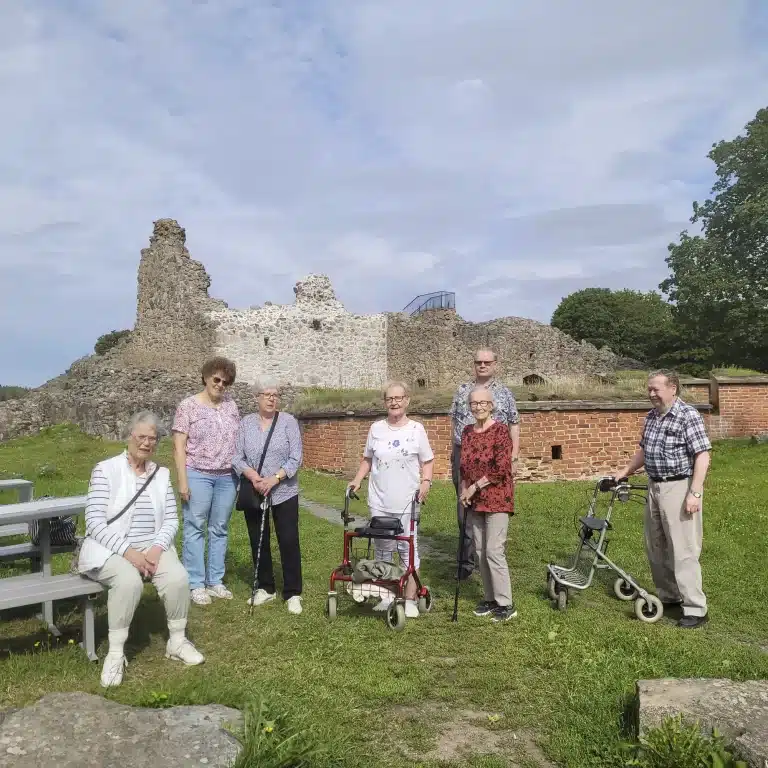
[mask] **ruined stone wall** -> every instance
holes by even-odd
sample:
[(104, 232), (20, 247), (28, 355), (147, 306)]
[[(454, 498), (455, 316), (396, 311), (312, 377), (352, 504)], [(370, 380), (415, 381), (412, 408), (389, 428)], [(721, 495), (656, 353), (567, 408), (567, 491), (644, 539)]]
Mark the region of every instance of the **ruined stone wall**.
[(214, 353), (214, 329), (207, 314), (210, 309), (226, 305), (208, 297), (210, 279), (201, 263), (192, 260), (185, 246), (185, 230), (173, 219), (159, 219), (155, 224), (149, 247), (142, 249), (138, 272), (137, 309), (136, 324), (129, 342), (111, 357), (114, 365), (139, 368), (156, 368), (171, 372), (186, 373), (198, 371), (203, 362)]
[(349, 313), (335, 295), (329, 279), (323, 275), (311, 275), (295, 285), (296, 301), (291, 305), (266, 304), (262, 307), (245, 310), (217, 309), (207, 314), (216, 329), (214, 347), (216, 352), (236, 361), (239, 380), (253, 382), (260, 376), (272, 376), (282, 384), (339, 388), (355, 387), (376, 388), (384, 384), (387, 373), (387, 342), (386, 317), (382, 314), (360, 316)]
[(580, 374), (604, 374), (615, 370), (617, 359), (609, 350), (600, 350), (589, 344), (577, 341), (551, 326), (524, 318), (510, 317), (479, 323), (466, 322), (454, 310), (432, 310), (413, 317), (400, 313), (388, 314), (387, 361), (390, 378), (401, 378), (413, 384), (430, 388), (456, 385), (472, 375), (473, 352), (480, 346), (489, 346), (498, 352), (503, 378), (511, 384), (522, 384), (524, 377), (535, 374), (544, 377)]

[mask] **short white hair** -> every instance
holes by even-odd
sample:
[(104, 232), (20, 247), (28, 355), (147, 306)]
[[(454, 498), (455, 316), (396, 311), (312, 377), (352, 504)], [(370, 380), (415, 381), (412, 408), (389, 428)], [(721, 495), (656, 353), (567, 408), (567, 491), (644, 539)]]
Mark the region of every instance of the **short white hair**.
[(491, 389), (487, 386), (480, 384), (475, 384), (467, 395), (468, 403), (473, 393), (482, 391), (488, 393), (495, 409), (496, 403), (495, 397)]
[(159, 437), (161, 430), (161, 424), (159, 418), (152, 412), (148, 410), (143, 410), (133, 414), (128, 425), (128, 436), (133, 433), (137, 426), (142, 425), (147, 425), (153, 428)]
[(257, 378), (254, 386), (254, 390), (257, 394), (270, 389), (274, 389), (279, 390), (279, 383), (276, 378), (267, 376)]

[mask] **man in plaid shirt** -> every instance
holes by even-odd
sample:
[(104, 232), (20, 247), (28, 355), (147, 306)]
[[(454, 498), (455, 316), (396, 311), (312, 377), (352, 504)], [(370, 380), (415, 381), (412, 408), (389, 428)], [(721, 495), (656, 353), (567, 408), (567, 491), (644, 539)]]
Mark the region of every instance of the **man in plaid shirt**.
[(702, 418), (698, 410), (682, 401), (678, 395), (680, 389), (679, 378), (673, 371), (662, 370), (651, 374), (648, 381), (649, 398), (654, 407), (647, 415), (639, 448), (618, 478), (626, 478), (644, 466), (649, 479), (649, 490), (645, 516), (645, 537), (647, 554), (658, 595), (665, 607), (682, 606), (683, 615), (677, 625), (684, 628), (695, 628), (707, 622), (707, 600), (702, 588), (702, 577), (699, 561), (702, 545), (702, 501), (703, 487), (710, 461), (711, 444), (706, 434)]
[[(461, 537), (465, 512), (459, 498), (460, 476), (459, 465), (462, 433), (466, 425), (475, 423), (475, 419), (469, 406), (469, 394), (474, 386), (482, 385), (488, 388), (494, 398), (495, 406), (492, 417), (497, 422), (507, 424), (512, 442), (512, 474), (514, 478), (519, 460), (520, 440), (519, 415), (513, 393), (496, 378), (498, 362), (496, 353), (491, 349), (484, 347), (475, 352), (473, 364), (475, 373), (474, 380), (460, 385), (456, 392), (449, 412), (452, 420), (453, 446), (451, 459), (452, 471), (452, 479), (456, 490), (457, 502), (457, 520)], [(464, 553), (463, 562), (458, 562), (459, 577), (463, 580), (469, 578), (476, 566), (474, 541), (469, 531), (466, 531), (464, 541), (460, 551)]]

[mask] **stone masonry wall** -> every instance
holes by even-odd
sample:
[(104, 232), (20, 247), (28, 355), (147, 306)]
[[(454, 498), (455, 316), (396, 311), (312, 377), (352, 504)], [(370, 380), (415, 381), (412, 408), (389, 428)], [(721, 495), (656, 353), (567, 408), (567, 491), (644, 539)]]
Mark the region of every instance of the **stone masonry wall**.
[(456, 385), (471, 376), (473, 353), (479, 347), (490, 346), (498, 353), (505, 380), (512, 384), (522, 384), (525, 376), (536, 374), (545, 378), (567, 374), (606, 374), (617, 368), (618, 358), (608, 350), (600, 350), (589, 344), (577, 341), (553, 327), (525, 318), (509, 317), (481, 323), (466, 322), (452, 310), (432, 310), (413, 317), (400, 313), (388, 314), (387, 363), (390, 378), (401, 378), (413, 384), (430, 388)]
[(386, 318), (383, 314), (360, 316), (349, 313), (337, 299), (329, 279), (322, 275), (311, 275), (295, 285), (296, 300), (293, 305), (270, 305), (246, 310), (216, 309), (207, 314), (216, 329), (214, 345), (215, 351), (236, 361), (240, 378), (251, 383), (263, 375), (274, 377), (282, 384), (302, 386), (379, 388), (385, 383), (387, 374), (387, 341)]
[(198, 371), (203, 362), (212, 355), (214, 346), (214, 329), (207, 314), (210, 309), (227, 305), (207, 297), (210, 280), (203, 265), (191, 259), (185, 244), (185, 230), (173, 219), (159, 219), (155, 224), (149, 247), (142, 250), (139, 264), (136, 325), (129, 341), (113, 358), (116, 365), (139, 368), (156, 368), (184, 374)]

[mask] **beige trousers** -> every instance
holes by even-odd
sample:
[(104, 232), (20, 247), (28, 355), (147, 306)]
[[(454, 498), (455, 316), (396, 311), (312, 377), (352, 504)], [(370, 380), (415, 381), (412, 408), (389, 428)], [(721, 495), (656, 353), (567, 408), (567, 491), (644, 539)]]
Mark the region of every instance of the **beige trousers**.
[(702, 547), (703, 533), (702, 508), (698, 513), (688, 514), (685, 510), (685, 502), (690, 486), (690, 479), (659, 483), (649, 481), (649, 491), (645, 514), (645, 537), (647, 554), (654, 582), (661, 602), (681, 602), (684, 616), (704, 616), (707, 612), (707, 602), (702, 586), (702, 575), (699, 560)]
[(511, 586), (505, 551), (510, 514), (506, 513), (479, 513), (469, 509), (468, 523), (470, 523), (484, 589), (484, 600), (495, 600), (499, 606), (507, 606), (512, 603)]
[[(128, 629), (143, 592), (144, 582), (140, 573), (130, 562), (120, 555), (112, 555), (100, 569), (88, 575), (108, 588), (108, 625), (110, 631)], [(171, 549), (161, 555), (156, 573), (150, 579), (164, 603), (168, 621), (187, 619), (190, 598), (188, 573), (179, 560), (175, 550)]]

